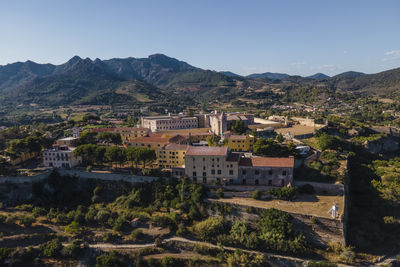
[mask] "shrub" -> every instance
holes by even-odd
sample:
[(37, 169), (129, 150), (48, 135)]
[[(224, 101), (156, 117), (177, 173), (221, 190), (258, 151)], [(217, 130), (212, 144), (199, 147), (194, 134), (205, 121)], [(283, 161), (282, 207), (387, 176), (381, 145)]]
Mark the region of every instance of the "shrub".
[(40, 250), (42, 255), (46, 257), (57, 257), (63, 247), (60, 240), (57, 238), (40, 245), (39, 250)]
[(280, 188), (274, 188), (269, 190), (268, 193), (278, 198), (278, 199), (287, 200), (291, 200), (294, 198), (296, 191), (297, 190), (293, 187), (284, 187)]
[(209, 218), (203, 221), (196, 224), (194, 228), (197, 234), (202, 240), (211, 241), (216, 240), (217, 236), (224, 233), (225, 229), (225, 224), (222, 217), (209, 217)]
[(125, 216), (120, 216), (114, 220), (112, 227), (113, 230), (116, 231), (120, 232), (123, 231), (126, 221), (127, 220), (123, 217)]
[(224, 196), (223, 189), (222, 188), (218, 188), (216, 191), (216, 194), (218, 198), (223, 198)]
[(315, 225), (319, 223), (318, 222), (316, 218), (314, 217), (313, 216), (310, 220), (311, 224)]
[(29, 227), (37, 220), (32, 216), (22, 216), (21, 218), (20, 216), (20, 220), (19, 218), (21, 224), (25, 227)]
[(188, 232), (187, 228), (184, 226), (182, 225), (181, 224), (176, 232), (176, 235), (181, 236), (183, 236), (187, 234)]
[(46, 209), (37, 206), (33, 208), (32, 212), (33, 216), (37, 218), (37, 217), (46, 215), (47, 213)]
[(260, 254), (254, 254), (246, 253), (239, 249), (235, 249), (234, 253), (228, 253), (226, 257), (226, 261), (229, 267), (242, 266), (256, 266), (254, 267), (261, 266), (259, 267), (264, 266), (263, 264), (265, 260), (264, 255)]
[(109, 252), (111, 253), (101, 255), (97, 257), (96, 258), (96, 267), (106, 267), (123, 266), (123, 260), (120, 254), (115, 251)]
[(30, 211), (28, 212), (32, 211), (33, 207), (33, 206), (32, 204), (21, 204), (23, 205), (16, 206), (16, 208), (24, 211)]
[(114, 242), (118, 239), (119, 235), (116, 233), (108, 232), (104, 234), (103, 235), (103, 241), (106, 242)]
[(259, 190), (255, 190), (254, 192), (253, 190), (252, 197), (253, 199), (257, 200), (261, 199), (261, 192)]
[(160, 262), (162, 267), (176, 267), (183, 266), (183, 264), (182, 260), (175, 258), (167, 256), (165, 257), (163, 257)]
[(142, 231), (139, 229), (135, 229), (130, 233), (132, 234), (130, 234), (132, 238), (134, 241), (138, 241), (143, 235)]
[(336, 267), (337, 265), (336, 263), (332, 263), (327, 261), (317, 261), (319, 262), (313, 261), (309, 261), (308, 264), (309, 267)]
[(8, 215), (6, 219), (5, 218), (5, 223), (8, 224), (15, 224), (18, 219), (18, 217), (14, 215)]
[(299, 192), (302, 194), (315, 194), (315, 190), (313, 186), (309, 184), (305, 184), (305, 185), (299, 187)]
[(69, 245), (64, 248), (66, 256), (71, 257), (76, 259), (80, 257), (83, 253), (83, 249), (85, 249), (81, 247), (82, 241), (83, 240), (77, 239), (76, 239), (71, 242), (73, 243)]
[(92, 170), (92, 166), (90, 165), (88, 166), (87, 166), (86, 170), (87, 172), (91, 172)]
[(70, 224), (65, 227), (65, 233), (71, 234), (75, 234), (80, 233), (82, 229), (81, 228), (80, 224), (78, 222), (74, 221), (73, 220)]
[(340, 260), (346, 263), (347, 264), (354, 264), (355, 254), (350, 247), (346, 247), (343, 252), (342, 252), (340, 256)]

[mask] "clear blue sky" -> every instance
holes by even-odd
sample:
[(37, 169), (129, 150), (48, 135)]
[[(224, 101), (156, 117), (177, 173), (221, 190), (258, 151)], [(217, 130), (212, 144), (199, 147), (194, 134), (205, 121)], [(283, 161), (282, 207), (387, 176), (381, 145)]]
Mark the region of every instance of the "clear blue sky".
[(393, 68), (400, 67), (400, 1), (338, 0), (280, 0), (272, 1), (262, 0), (232, 1), (212, 0), (158, 0), (128, 1), (118, 0), (1, 0), (0, 5), (0, 65), (29, 59), (36, 62), (60, 64), (75, 56), (106, 59), (116, 57), (146, 57), (151, 54), (161, 53), (180, 59), (198, 67), (215, 70), (227, 70), (242, 74), (265, 72), (283, 72), (291, 74), (308, 75), (318, 72), (322, 72), (330, 75), (352, 70), (373, 73)]

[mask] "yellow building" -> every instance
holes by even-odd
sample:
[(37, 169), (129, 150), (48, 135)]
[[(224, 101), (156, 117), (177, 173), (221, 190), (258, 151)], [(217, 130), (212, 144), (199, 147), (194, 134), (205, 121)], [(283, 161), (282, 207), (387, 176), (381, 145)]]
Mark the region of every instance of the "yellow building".
[(150, 136), (146, 137), (139, 137), (135, 138), (128, 142), (128, 146), (140, 147), (149, 148), (156, 150), (168, 144), (170, 138), (166, 137), (158, 136)]
[(249, 152), (253, 150), (253, 147), (255, 140), (254, 136), (250, 135), (231, 135), (229, 138), (228, 143), (228, 147), (230, 151), (238, 151)]
[(150, 130), (146, 128), (123, 127), (122, 127), (118, 127), (114, 128), (95, 128), (91, 130), (98, 133), (103, 132), (120, 133), (122, 142), (125, 144), (128, 143), (134, 139), (140, 137), (144, 137), (149, 135)]
[(156, 150), (157, 160), (159, 167), (164, 168), (170, 168), (183, 166), (185, 163), (185, 154), (188, 147), (188, 145), (178, 144), (168, 144), (168, 145), (161, 147)]

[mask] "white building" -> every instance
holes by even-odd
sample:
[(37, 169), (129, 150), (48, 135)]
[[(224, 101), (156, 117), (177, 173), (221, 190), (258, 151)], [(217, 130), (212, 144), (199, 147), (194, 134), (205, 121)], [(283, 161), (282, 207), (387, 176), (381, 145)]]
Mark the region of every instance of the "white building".
[(148, 128), (153, 132), (169, 130), (184, 129), (198, 128), (199, 125), (197, 117), (189, 117), (182, 115), (169, 115), (167, 116), (142, 117), (141, 122), (143, 128)]
[(52, 149), (48, 149), (44, 150), (42, 156), (43, 156), (44, 164), (45, 167), (66, 168), (72, 168), (80, 164), (82, 161), (81, 157), (75, 157), (73, 153), (75, 149), (75, 148), (71, 147), (55, 145)]

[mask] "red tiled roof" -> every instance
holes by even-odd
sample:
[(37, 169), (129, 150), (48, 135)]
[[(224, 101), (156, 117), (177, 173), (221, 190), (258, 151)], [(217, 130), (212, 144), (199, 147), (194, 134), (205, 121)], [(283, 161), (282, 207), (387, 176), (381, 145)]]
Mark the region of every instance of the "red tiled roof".
[(147, 132), (150, 130), (147, 128), (143, 128), (125, 127), (115, 127), (109, 128), (103, 127), (105, 128), (93, 128), (92, 131), (97, 132), (111, 132), (128, 131), (143, 131)]
[(239, 164), (239, 166), (245, 166), (252, 167), (250, 166), (259, 167), (294, 167), (294, 157), (283, 158), (263, 157), (256, 157), (252, 158), (241, 158)]
[(165, 146), (164, 149), (175, 150), (185, 150), (185, 151), (187, 150), (189, 146), (188, 145), (178, 144), (169, 144)]
[(228, 138), (230, 139), (235, 140), (246, 140), (246, 136), (242, 135), (232, 135)]
[(132, 139), (131, 143), (163, 143), (165, 144), (169, 142), (169, 138), (165, 138), (156, 136), (151, 136), (147, 137), (139, 137)]
[(199, 146), (193, 147), (195, 146), (190, 146), (187, 151), (186, 154), (186, 155), (193, 156), (201, 155), (210, 156), (223, 156), (227, 154), (228, 147), (213, 147), (203, 146)]

